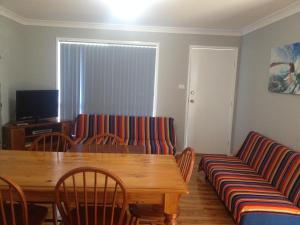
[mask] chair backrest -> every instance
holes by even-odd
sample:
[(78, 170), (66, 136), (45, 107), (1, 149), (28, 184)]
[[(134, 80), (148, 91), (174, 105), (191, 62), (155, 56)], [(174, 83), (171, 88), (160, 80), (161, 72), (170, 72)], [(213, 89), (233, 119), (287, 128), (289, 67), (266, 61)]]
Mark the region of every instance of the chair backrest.
[[(3, 225), (17, 225), (21, 224), (24, 225), (28, 225), (28, 212), (26, 200), (25, 196), (21, 188), (16, 184), (8, 178), (0, 176), (0, 187), (1, 185), (0, 192), (0, 224)], [(21, 219), (21, 221), (18, 220)], [(15, 207), (17, 206), (18, 208)]]
[(97, 152), (97, 149), (104, 145), (109, 145), (113, 146), (124, 145), (124, 144), (123, 140), (119, 137), (115, 135), (111, 134), (100, 134), (102, 135), (97, 135), (91, 138), (87, 141), (85, 145), (87, 146), (86, 149), (91, 152)]
[(180, 169), (182, 175), (186, 183), (188, 183), (190, 179), (192, 174), (195, 161), (195, 151), (191, 147), (187, 147), (181, 154), (177, 155), (176, 156), (176, 160)]
[(127, 200), (127, 191), (122, 181), (116, 176), (106, 170), (89, 167), (80, 167), (72, 170), (68, 172), (59, 179), (55, 188), (56, 197), (56, 201), (59, 211), (63, 219), (65, 225), (78, 225), (82, 224), (87, 225), (92, 225), (96, 224), (99, 225), (116, 224), (121, 225), (124, 223), (125, 215), (128, 205)]
[(71, 139), (71, 138), (64, 134), (63, 133), (53, 132), (54, 133), (50, 133), (42, 135), (35, 139), (31, 146), (29, 150), (34, 151), (40, 151), (59, 152), (65, 152), (73, 146), (73, 142)]

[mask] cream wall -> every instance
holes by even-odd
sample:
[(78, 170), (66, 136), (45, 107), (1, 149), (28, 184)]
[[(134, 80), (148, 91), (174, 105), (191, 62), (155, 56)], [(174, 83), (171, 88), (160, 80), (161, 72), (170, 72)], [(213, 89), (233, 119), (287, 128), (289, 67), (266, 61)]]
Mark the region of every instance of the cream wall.
[(10, 118), (10, 111), (12, 111), (14, 107), (15, 89), (22, 88), (26, 75), (24, 68), (24, 34), (24, 27), (10, 20), (0, 16), (0, 57), (1, 55), (0, 64), (0, 76), (1, 90), (2, 114), (2, 119), (3, 123), (7, 122)]
[(33, 26), (21, 26), (3, 17), (0, 17), (0, 22), (7, 30), (11, 30), (12, 37), (6, 40), (0, 40), (2, 46), (6, 46), (9, 41), (8, 46), (15, 48), (8, 51), (15, 53), (13, 58), (7, 58), (5, 73), (3, 96), (4, 101), (3, 112), (3, 123), (15, 118), (15, 89), (52, 89), (56, 88), (56, 37), (91, 39), (134, 41), (156, 42), (160, 43), (159, 56), (157, 115), (170, 116), (174, 116), (179, 150), (183, 147), (185, 118), (186, 90), (182, 90), (178, 88), (179, 84), (187, 84), (189, 45), (226, 46), (240, 46), (240, 37), (200, 35), (134, 32), (88, 29), (60, 28)]
[(189, 45), (227, 46), (240, 46), (240, 37), (196, 35), (174, 34), (153, 33), (133, 32), (83, 29), (57, 28), (29, 26), (24, 30), (25, 59), (25, 73), (26, 79), (23, 84), (23, 88), (31, 89), (38, 88), (43, 89), (56, 87), (56, 37), (80, 38), (110, 40), (135, 41), (156, 42), (160, 43), (159, 56), (158, 87), (157, 115), (170, 116), (175, 117), (175, 122), (178, 144), (178, 149), (183, 148), (185, 116), (186, 90), (182, 90), (178, 88), (179, 83), (186, 85), (187, 81), (189, 50)]
[(243, 37), (242, 42), (240, 65), (240, 76), (238, 84), (236, 112), (236, 116), (234, 132), (234, 142), (233, 146), (236, 151), (247, 134), (251, 130), (255, 130), (293, 148), (300, 149), (300, 96), (270, 93), (267, 88), (268, 87), (269, 69), (271, 48), (291, 43), (300, 41), (300, 32), (299, 27), (300, 13), (298, 13), (264, 28), (251, 33)]

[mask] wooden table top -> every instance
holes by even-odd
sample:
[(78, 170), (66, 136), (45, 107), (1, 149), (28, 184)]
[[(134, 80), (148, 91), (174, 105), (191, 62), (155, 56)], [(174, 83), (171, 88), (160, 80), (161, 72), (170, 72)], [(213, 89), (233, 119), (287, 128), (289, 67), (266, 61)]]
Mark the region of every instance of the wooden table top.
[(188, 189), (180, 173), (180, 171), (173, 156), (169, 155), (134, 154), (112, 153), (87, 153), (69, 152), (63, 153), (41, 152), (5, 150), (0, 150), (0, 175), (9, 177), (22, 187), (24, 191), (48, 191), (53, 190), (59, 178), (68, 171), (77, 167), (89, 166), (107, 169), (121, 178), (128, 189), (128, 193), (141, 193), (145, 192), (150, 193), (175, 193), (179, 194), (188, 193)]
[[(138, 145), (119, 145), (115, 146), (111, 145), (98, 145), (97, 148), (97, 152), (100, 153), (120, 153), (139, 154), (147, 154), (146, 149), (144, 146)], [(67, 151), (70, 152), (89, 152), (88, 146), (84, 144), (76, 144)], [(91, 149), (95, 149), (97, 147), (93, 146), (90, 146)]]

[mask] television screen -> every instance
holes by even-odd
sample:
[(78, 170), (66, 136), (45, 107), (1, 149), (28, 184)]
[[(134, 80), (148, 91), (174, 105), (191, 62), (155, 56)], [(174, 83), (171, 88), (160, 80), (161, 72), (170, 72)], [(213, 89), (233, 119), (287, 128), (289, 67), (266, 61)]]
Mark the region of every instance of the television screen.
[(16, 118), (18, 121), (25, 120), (29, 120), (33, 119), (35, 120), (45, 118), (58, 117), (58, 90), (27, 90), (25, 91), (16, 91)]

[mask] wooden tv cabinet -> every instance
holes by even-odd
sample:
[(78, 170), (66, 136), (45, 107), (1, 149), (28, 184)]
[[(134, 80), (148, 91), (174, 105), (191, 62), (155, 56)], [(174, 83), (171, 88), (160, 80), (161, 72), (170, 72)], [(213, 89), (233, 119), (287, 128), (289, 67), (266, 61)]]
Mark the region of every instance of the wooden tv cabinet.
[(71, 121), (65, 121), (61, 122), (55, 121), (45, 121), (47, 122), (33, 123), (26, 124), (10, 123), (6, 124), (3, 128), (3, 144), (2, 148), (4, 149), (25, 150), (29, 148), (34, 139), (35, 139), (41, 135), (47, 133), (56, 132), (60, 132), (68, 135), (71, 133), (72, 123)]

